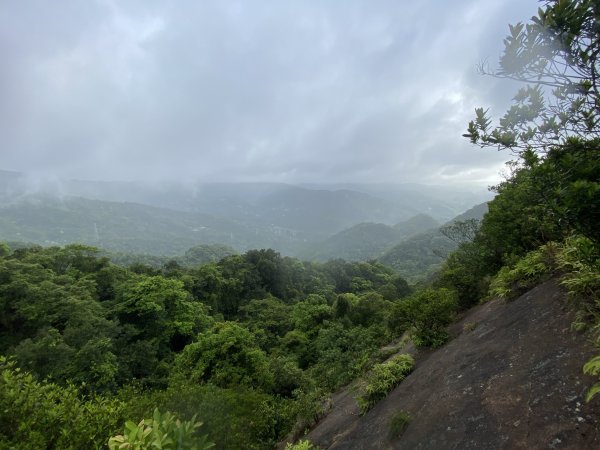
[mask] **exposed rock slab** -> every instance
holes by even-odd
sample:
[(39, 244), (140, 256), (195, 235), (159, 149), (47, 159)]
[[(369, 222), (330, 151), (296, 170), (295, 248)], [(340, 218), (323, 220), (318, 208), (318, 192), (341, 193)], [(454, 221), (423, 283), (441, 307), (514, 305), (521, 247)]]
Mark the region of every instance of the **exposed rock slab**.
[[(556, 282), (551, 280), (540, 285), (510, 304), (495, 299), (470, 311), (455, 328), (458, 336), (438, 351), (419, 355), (414, 372), (384, 400), (363, 417), (358, 416), (358, 410), (349, 390), (334, 396), (332, 412), (306, 437), (322, 448), (339, 449), (573, 449), (579, 450), (600, 448), (600, 399), (586, 404), (584, 395), (594, 380), (582, 374), (582, 365), (595, 352), (587, 335), (572, 331), (573, 310)], [(390, 419), (400, 410), (408, 412), (413, 419), (401, 437), (390, 436)]]

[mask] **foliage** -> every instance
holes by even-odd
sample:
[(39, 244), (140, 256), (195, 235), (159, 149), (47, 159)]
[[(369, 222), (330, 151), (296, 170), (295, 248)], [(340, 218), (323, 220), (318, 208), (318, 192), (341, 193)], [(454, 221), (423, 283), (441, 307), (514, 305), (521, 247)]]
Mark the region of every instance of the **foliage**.
[[(600, 192), (600, 146), (598, 142), (569, 139), (563, 146), (552, 148), (542, 158), (530, 152), (523, 153), (522, 164), (511, 164), (513, 174), (495, 188), (498, 194), (489, 204), (489, 210), (482, 220), (480, 229), (471, 243), (461, 244), (457, 250), (448, 257), (435, 282), (436, 286), (454, 289), (458, 292), (460, 305), (463, 309), (472, 305), (486, 295), (488, 279), (504, 266), (512, 267), (517, 259), (549, 242), (560, 242), (575, 233), (580, 234), (597, 243), (600, 238), (597, 223), (600, 216), (600, 203), (595, 200)], [(500, 278), (507, 277), (508, 268), (503, 270)], [(504, 294), (508, 293), (506, 285)]]
[(181, 354), (177, 356), (173, 376), (179, 379), (194, 383), (211, 382), (218, 386), (224, 387), (247, 386), (255, 386), (269, 389), (273, 383), (273, 376), (270, 370), (266, 354), (255, 344), (252, 334), (247, 330), (232, 322), (220, 322), (208, 331), (199, 335), (197, 340), (184, 348)]
[(497, 297), (508, 300), (513, 299), (519, 296), (536, 284), (544, 277), (552, 273), (556, 266), (556, 259), (558, 250), (558, 246), (553, 243), (549, 243), (529, 253), (517, 260), (515, 264), (511, 266), (503, 266), (492, 280), (490, 286), (489, 296)]
[(82, 399), (78, 390), (72, 385), (61, 387), (53, 383), (36, 381), (32, 375), (16, 367), (14, 360), (0, 357), (0, 448), (23, 449), (50, 449), (54, 448), (67, 449), (99, 449), (104, 447), (109, 436), (115, 432), (123, 418), (124, 403), (118, 400), (96, 396)]
[(316, 447), (309, 442), (311, 441), (305, 440), (301, 440), (293, 444), (289, 443), (286, 445), (285, 450), (316, 450)]
[(85, 382), (93, 390), (111, 389), (116, 384), (117, 365), (114, 345), (115, 323), (107, 315), (103, 307), (96, 301), (98, 284), (94, 278), (109, 264), (106, 260), (96, 257), (92, 249), (81, 246), (70, 246), (63, 249), (52, 248), (43, 250), (37, 248), (17, 250), (0, 260), (0, 338), (0, 351), (15, 355), (20, 365), (42, 377), (62, 381), (69, 379), (78, 383)]
[(583, 302), (593, 304), (595, 300), (600, 299), (600, 247), (588, 239), (582, 236), (573, 236), (565, 241), (564, 245), (557, 256), (557, 263), (563, 274), (561, 278), (561, 284), (565, 286), (570, 296)]
[[(189, 269), (173, 260), (157, 268), (141, 265), (126, 268), (113, 264), (98, 249), (82, 246), (62, 247), (20, 247), (0, 255), (0, 351), (15, 357), (16, 364), (30, 371), (31, 384), (47, 377), (55, 399), (62, 394), (67, 402), (84, 405), (92, 411), (106, 407), (95, 420), (112, 424), (98, 426), (83, 413), (78, 413), (86, 422), (77, 422), (64, 415), (64, 424), (55, 414), (63, 415), (61, 402), (31, 414), (39, 424), (61, 430), (84, 430), (87, 441), (76, 448), (94, 448), (88, 438), (103, 445), (111, 435), (115, 436), (125, 417), (151, 417), (155, 408), (175, 414), (183, 421), (192, 421), (193, 415), (202, 414), (203, 430), (220, 449), (269, 449), (292, 431), (298, 435), (317, 421), (329, 407), (328, 393), (365, 372), (376, 360), (377, 350), (395, 334), (385, 327), (395, 302), (411, 290), (405, 280), (378, 263), (333, 261), (325, 264), (304, 263), (268, 250), (256, 250)], [(123, 435), (123, 445), (155, 427), (147, 421), (132, 425)], [(17, 414), (9, 429), (28, 426), (27, 417)], [(44, 439), (55, 439), (51, 433), (44, 437), (29, 436), (44, 448)], [(107, 409), (116, 401), (120, 409)]]
[(130, 387), (123, 390), (121, 396), (127, 399), (127, 417), (150, 416), (154, 408), (171, 411), (183, 420), (191, 421), (195, 415), (200, 415), (203, 422), (202, 430), (214, 441), (216, 449), (231, 450), (253, 450), (273, 447), (279, 440), (289, 432), (293, 425), (300, 405), (305, 407), (305, 403), (274, 397), (256, 390), (241, 387), (232, 389), (218, 387), (212, 384), (195, 385), (190, 383), (183, 382), (174, 384), (164, 390), (140, 391)]
[(157, 449), (170, 450), (207, 450), (214, 447), (214, 443), (209, 442), (206, 435), (198, 436), (198, 430), (201, 426), (202, 422), (196, 422), (194, 417), (191, 421), (181, 421), (169, 412), (160, 413), (159, 409), (155, 409), (152, 418), (141, 420), (137, 425), (130, 421), (126, 422), (123, 434), (112, 437), (108, 440), (108, 446), (110, 450), (130, 449), (135, 450)]
[(311, 348), (312, 355), (315, 362), (311, 366), (308, 371), (314, 378), (319, 380), (320, 384), (330, 390), (334, 390), (343, 385), (348, 383), (363, 372), (372, 361), (372, 357), (376, 352), (378, 348), (389, 340), (390, 336), (386, 331), (383, 324), (376, 325), (367, 328), (362, 326), (347, 328), (336, 322), (320, 329)]
[(463, 221), (453, 221), (441, 227), (440, 228), (440, 232), (450, 240), (460, 245), (474, 240), (480, 227), (480, 219), (471, 218)]
[(390, 437), (397, 438), (401, 436), (409, 425), (412, 419), (409, 413), (401, 410), (395, 413), (390, 420), (389, 426), (390, 428)]
[(398, 273), (412, 283), (425, 278), (433, 273), (439, 268), (450, 252), (456, 249), (457, 244), (445, 236), (438, 230), (424, 232), (413, 236), (399, 243), (387, 251), (377, 259), (379, 262), (394, 269)]
[(450, 254), (435, 278), (433, 284), (436, 287), (445, 288), (453, 290), (458, 294), (458, 305), (460, 309), (466, 309), (474, 305), (487, 293), (489, 268), (486, 256), (490, 253), (489, 250), (478, 242), (464, 242), (455, 251)]
[[(585, 363), (583, 367), (583, 373), (594, 376), (600, 378), (600, 355), (594, 357)], [(586, 395), (586, 401), (590, 402), (589, 401), (597, 395), (600, 391), (600, 382), (596, 382), (588, 391)]]
[(533, 148), (543, 152), (563, 142), (570, 136), (579, 136), (587, 139), (600, 137), (599, 121), (600, 117), (600, 92), (598, 88), (599, 65), (597, 48), (600, 43), (598, 31), (597, 18), (600, 13), (598, 2), (593, 0), (554, 0), (546, 2), (528, 24), (519, 23), (510, 27), (510, 33), (504, 41), (504, 52), (500, 60), (500, 68), (491, 75), (515, 80), (525, 83), (513, 99), (514, 104), (499, 121), (499, 126), (491, 127), (491, 120), (482, 108), (476, 109), (476, 119), (470, 122), (466, 136), (474, 143), (484, 146), (506, 147), (522, 151)]
[(375, 404), (381, 400), (412, 371), (414, 360), (409, 354), (400, 354), (383, 363), (376, 364), (366, 376), (364, 381), (363, 392), (357, 399), (358, 404), (362, 414), (364, 414), (372, 408)]
[(390, 327), (402, 330), (411, 330), (413, 343), (418, 346), (438, 347), (444, 344), (448, 337), (445, 328), (454, 318), (458, 303), (456, 292), (445, 288), (436, 289), (426, 288), (396, 303), (390, 318)]

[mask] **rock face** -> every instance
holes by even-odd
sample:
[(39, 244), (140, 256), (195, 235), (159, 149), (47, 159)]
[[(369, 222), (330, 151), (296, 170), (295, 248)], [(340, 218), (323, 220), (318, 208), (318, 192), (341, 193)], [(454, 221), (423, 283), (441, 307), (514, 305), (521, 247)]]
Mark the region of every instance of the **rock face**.
[[(494, 300), (473, 309), (454, 328), (455, 339), (436, 351), (418, 355), (415, 370), (384, 400), (363, 417), (358, 416), (358, 410), (349, 392), (343, 392), (334, 397), (333, 410), (306, 437), (321, 448), (340, 449), (594, 449), (600, 448), (600, 399), (585, 404), (585, 393), (594, 380), (582, 374), (582, 365), (595, 352), (587, 335), (572, 331), (573, 309), (554, 280), (541, 284), (511, 303)], [(391, 436), (390, 420), (399, 410), (410, 413), (411, 421), (401, 436)]]

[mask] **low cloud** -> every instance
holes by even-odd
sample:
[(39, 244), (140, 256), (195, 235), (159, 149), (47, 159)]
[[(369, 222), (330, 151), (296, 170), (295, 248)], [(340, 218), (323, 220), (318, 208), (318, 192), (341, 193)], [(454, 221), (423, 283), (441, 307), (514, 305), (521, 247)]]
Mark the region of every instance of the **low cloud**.
[(304, 182), (330, 182), (411, 181), (442, 182), (468, 181), (488, 183), (510, 155), (472, 147), (461, 135), (476, 106), (489, 106), (498, 113), (506, 106), (512, 87), (476, 73), (476, 64), (488, 57), (493, 64), (500, 54), (508, 23), (527, 20), (538, 8), (535, 0), (424, 2), (370, 1), (202, 1), (155, 2), (145, 1), (50, 2), (27, 0), (5, 4), (0, 19), (0, 54), (4, 64), (0, 76), (0, 137), (3, 169), (65, 177), (98, 179), (245, 180)]

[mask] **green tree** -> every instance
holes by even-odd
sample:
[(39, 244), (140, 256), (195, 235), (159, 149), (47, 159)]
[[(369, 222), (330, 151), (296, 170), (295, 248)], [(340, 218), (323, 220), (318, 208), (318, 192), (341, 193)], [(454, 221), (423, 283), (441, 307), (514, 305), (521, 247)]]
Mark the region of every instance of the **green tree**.
[(0, 448), (7, 449), (98, 449), (105, 448), (107, 440), (116, 431), (123, 420), (124, 403), (118, 400), (94, 396), (83, 400), (79, 391), (71, 385), (65, 387), (46, 382), (39, 382), (30, 374), (16, 367), (15, 361), (0, 356)]
[(525, 83), (514, 98), (514, 104), (499, 121), (497, 126), (492, 126), (492, 121), (482, 107), (476, 110), (476, 119), (470, 122), (465, 136), (475, 144), (512, 149), (518, 153), (532, 148), (543, 153), (558, 144), (563, 144), (568, 137), (579, 136), (587, 139), (600, 137), (600, 110), (599, 69), (600, 37), (598, 21), (600, 14), (600, 4), (595, 0), (550, 0), (527, 24), (519, 23), (510, 27), (510, 33), (504, 41), (504, 52), (500, 59), (498, 71), (491, 72), (484, 68), (483, 72), (501, 78), (507, 78)]
[(311, 334), (315, 334), (323, 323), (333, 317), (333, 312), (332, 307), (328, 305), (326, 299), (318, 295), (312, 294), (303, 301), (297, 303), (292, 307), (291, 318), (295, 329), (303, 331), (310, 335)]
[(96, 299), (96, 287), (92, 272), (104, 266), (104, 262), (93, 263), (94, 255), (81, 255), (79, 248), (74, 247), (63, 250), (55, 248), (26, 250), (0, 260), (0, 308), (2, 312), (0, 323), (0, 351), (15, 355), (20, 365), (43, 379), (47, 377), (62, 383), (68, 380), (79, 382), (85, 381), (90, 390), (113, 389), (117, 367), (113, 339), (116, 333), (116, 324), (107, 318), (107, 312)]
[(417, 292), (395, 304), (390, 321), (391, 327), (403, 330), (412, 329), (412, 338), (416, 346), (426, 346), (437, 347), (444, 344), (448, 337), (445, 327), (451, 323), (455, 316), (458, 301), (456, 292), (448, 289), (436, 289), (428, 288)]
[(292, 324), (290, 318), (291, 307), (280, 300), (273, 297), (263, 299), (252, 300), (247, 304), (240, 308), (240, 316), (245, 326), (256, 335), (261, 348), (268, 350), (277, 345), (279, 338), (292, 329)]
[(196, 383), (211, 382), (220, 387), (235, 387), (241, 385), (269, 389), (273, 382), (273, 376), (269, 369), (267, 356), (257, 345), (252, 334), (244, 328), (233, 322), (222, 322), (216, 324), (209, 330), (199, 335), (196, 341), (186, 346), (182, 353), (177, 356), (175, 366), (175, 380), (188, 380)]
[(159, 361), (170, 357), (173, 352), (178, 352), (191, 342), (198, 332), (209, 327), (212, 321), (205, 305), (192, 299), (191, 295), (185, 290), (183, 282), (175, 279), (168, 279), (161, 276), (136, 276), (120, 286), (113, 312), (121, 325), (121, 333), (119, 339), (119, 358), (125, 371), (123, 377), (147, 378), (155, 372)]

